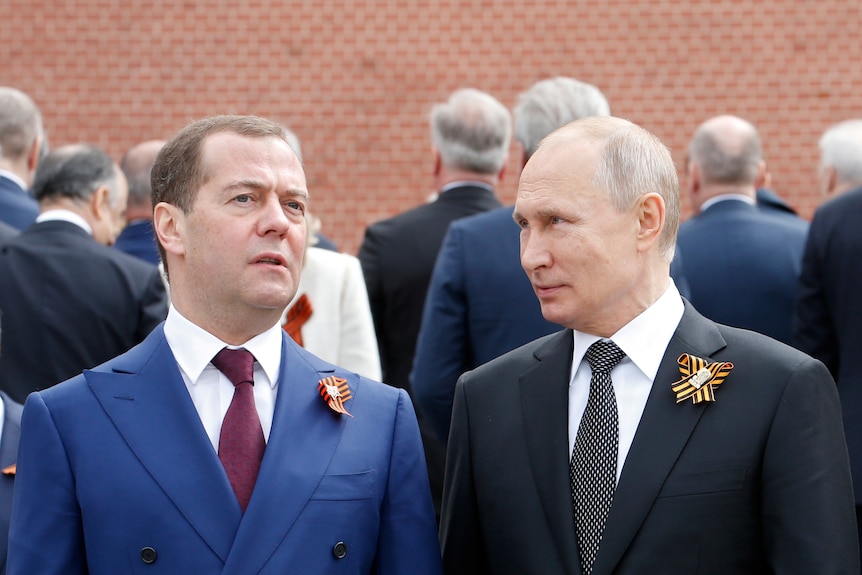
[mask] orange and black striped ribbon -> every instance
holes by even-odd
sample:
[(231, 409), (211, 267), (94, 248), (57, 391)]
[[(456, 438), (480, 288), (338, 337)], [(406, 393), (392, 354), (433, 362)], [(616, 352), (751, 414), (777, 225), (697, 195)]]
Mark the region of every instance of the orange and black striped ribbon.
[(679, 403), (692, 398), (693, 404), (715, 401), (715, 390), (724, 380), (733, 368), (733, 362), (717, 362), (709, 363), (704, 359), (684, 353), (677, 358), (682, 378), (672, 384), (672, 389), (676, 396), (676, 402)]
[(345, 379), (332, 376), (319, 380), (318, 390), (321, 396), (333, 411), (353, 417), (344, 406), (344, 403), (352, 398), (352, 394)]
[(282, 327), (287, 332), (289, 336), (301, 346), (303, 346), (303, 341), (301, 332), (301, 328), (311, 316), (313, 312), (313, 308), (307, 294), (302, 294), (287, 311), (286, 320)]

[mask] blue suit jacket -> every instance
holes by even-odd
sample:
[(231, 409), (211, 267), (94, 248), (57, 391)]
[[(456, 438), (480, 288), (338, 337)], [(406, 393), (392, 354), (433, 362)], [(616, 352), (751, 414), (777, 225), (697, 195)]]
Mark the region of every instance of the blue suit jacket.
[(678, 248), (683, 258), (690, 290), (689, 301), (704, 315), (716, 322), (757, 331), (786, 343), (791, 343), (793, 313), (808, 224), (802, 219), (775, 215), (741, 201), (727, 200), (717, 203), (680, 226)]
[(0, 220), (19, 230), (23, 230), (33, 223), (39, 214), (39, 207), (38, 202), (12, 180), (0, 175)]
[(449, 227), (437, 258), (426, 298), (411, 377), (412, 392), (418, 409), (432, 432), (445, 443), (448, 435), (455, 383), (461, 374), (537, 338), (561, 330), (560, 326), (545, 320), (531, 284), (520, 264), (519, 229), (512, 217), (514, 207), (509, 206), (455, 221)]
[(160, 258), (156, 242), (152, 222), (148, 220), (135, 220), (128, 224), (117, 238), (114, 247), (130, 255), (137, 257), (154, 265), (159, 265)]
[[(146, 573), (247, 575), (293, 573), (440, 573), (439, 548), (417, 424), (407, 393), (345, 372), (309, 354), (284, 336), (278, 394), (270, 437), (250, 505), (243, 514), (189, 396), (160, 326), (145, 341), (120, 357), (46, 391), (32, 394), (25, 405), (11, 530), (9, 572), (17, 574), (97, 574)], [(318, 380), (334, 374), (347, 380), (354, 396), (345, 405), (354, 417), (333, 413), (318, 394)], [(339, 560), (336, 545), (347, 553)]]

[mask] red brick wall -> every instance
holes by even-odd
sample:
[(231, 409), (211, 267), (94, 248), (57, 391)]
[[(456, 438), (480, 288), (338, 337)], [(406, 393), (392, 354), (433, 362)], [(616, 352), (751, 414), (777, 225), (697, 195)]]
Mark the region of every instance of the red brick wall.
[[(664, 139), (681, 165), (686, 144), (697, 123), (717, 113), (734, 113), (755, 122), (763, 137), (775, 188), (808, 218), (817, 204), (817, 138), (829, 124), (862, 114), (862, 69), (859, 65), (861, 12), (857, 2), (832, 0), (621, 0), (529, 1), (491, 0), (419, 2), (415, 0), (244, 0), (226, 1), (4, 0), (0, 18), (0, 83), (30, 92), (42, 109), (53, 146), (82, 140), (104, 146), (116, 159), (136, 140), (168, 137), (190, 119), (218, 113), (257, 113), (290, 125), (302, 140), (314, 210), (323, 218), (324, 229), (345, 251), (356, 252), (366, 224), (421, 203), (431, 190), (427, 112), (456, 88), (470, 86), (490, 92), (509, 107), (533, 81), (556, 75), (569, 75), (598, 85), (608, 96), (614, 113), (641, 124)], [(505, 202), (513, 201), (518, 172), (513, 160), (500, 193)]]

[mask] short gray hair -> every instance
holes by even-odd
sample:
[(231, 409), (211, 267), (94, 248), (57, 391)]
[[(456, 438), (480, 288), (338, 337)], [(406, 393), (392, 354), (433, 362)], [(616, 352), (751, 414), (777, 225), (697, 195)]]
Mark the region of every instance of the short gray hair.
[(762, 158), (762, 146), (760, 137), (756, 129), (749, 121), (733, 116), (718, 116), (703, 123), (695, 132), (689, 146), (689, 160), (699, 166), (704, 183), (733, 184), (753, 184), (757, 179)]
[(597, 169), (592, 183), (595, 188), (605, 191), (611, 203), (619, 211), (629, 210), (642, 195), (654, 192), (663, 198), (665, 205), (665, 221), (659, 237), (659, 250), (668, 263), (673, 259), (680, 217), (680, 194), (677, 170), (670, 151), (658, 138), (643, 128), (627, 120), (615, 117), (587, 117), (575, 121), (545, 138), (540, 145), (540, 149), (559, 140), (562, 144), (579, 135), (601, 146)]
[(99, 187), (107, 186), (109, 190), (109, 202), (112, 207), (116, 207), (120, 196), (120, 169), (101, 148), (85, 144), (76, 144), (61, 147), (47, 154), (37, 168), (33, 185), (33, 194), (38, 201), (65, 198), (80, 201), (88, 201)]
[(537, 149), (541, 140), (553, 131), (577, 119), (592, 116), (610, 116), (610, 106), (605, 96), (596, 86), (567, 77), (557, 77), (537, 82), (527, 90), (519, 95), (514, 111), (514, 129), (515, 137), (524, 148), (525, 159), (529, 159)]
[(26, 154), (35, 140), (43, 133), (43, 126), (41, 114), (38, 108), (30, 97), (22, 91), (10, 87), (0, 86), (0, 156), (13, 160), (19, 160)]
[(433, 107), (430, 118), (432, 141), (439, 152), (444, 165), (481, 174), (495, 174), (502, 169), (507, 159), (512, 127), (510, 113), (500, 102), (488, 94), (477, 90), (468, 88), (455, 91), (449, 98), (447, 102), (438, 104)]
[(827, 129), (818, 141), (821, 154), (820, 164), (824, 167), (832, 167), (835, 171), (837, 179), (841, 182), (852, 183), (862, 182), (862, 119), (851, 119), (836, 124)]

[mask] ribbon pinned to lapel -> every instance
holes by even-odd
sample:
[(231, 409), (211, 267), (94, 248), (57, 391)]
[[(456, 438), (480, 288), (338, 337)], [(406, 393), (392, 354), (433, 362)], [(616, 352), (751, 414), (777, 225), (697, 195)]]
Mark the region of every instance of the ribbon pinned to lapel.
[(677, 358), (682, 378), (672, 384), (672, 389), (676, 396), (676, 402), (680, 403), (690, 398), (696, 404), (703, 402), (715, 402), (715, 389), (723, 382), (734, 366), (732, 362), (717, 362), (709, 363), (704, 359), (684, 353)]
[(344, 406), (344, 403), (352, 398), (352, 395), (346, 380), (333, 376), (319, 380), (318, 388), (321, 396), (333, 411), (353, 417)]

